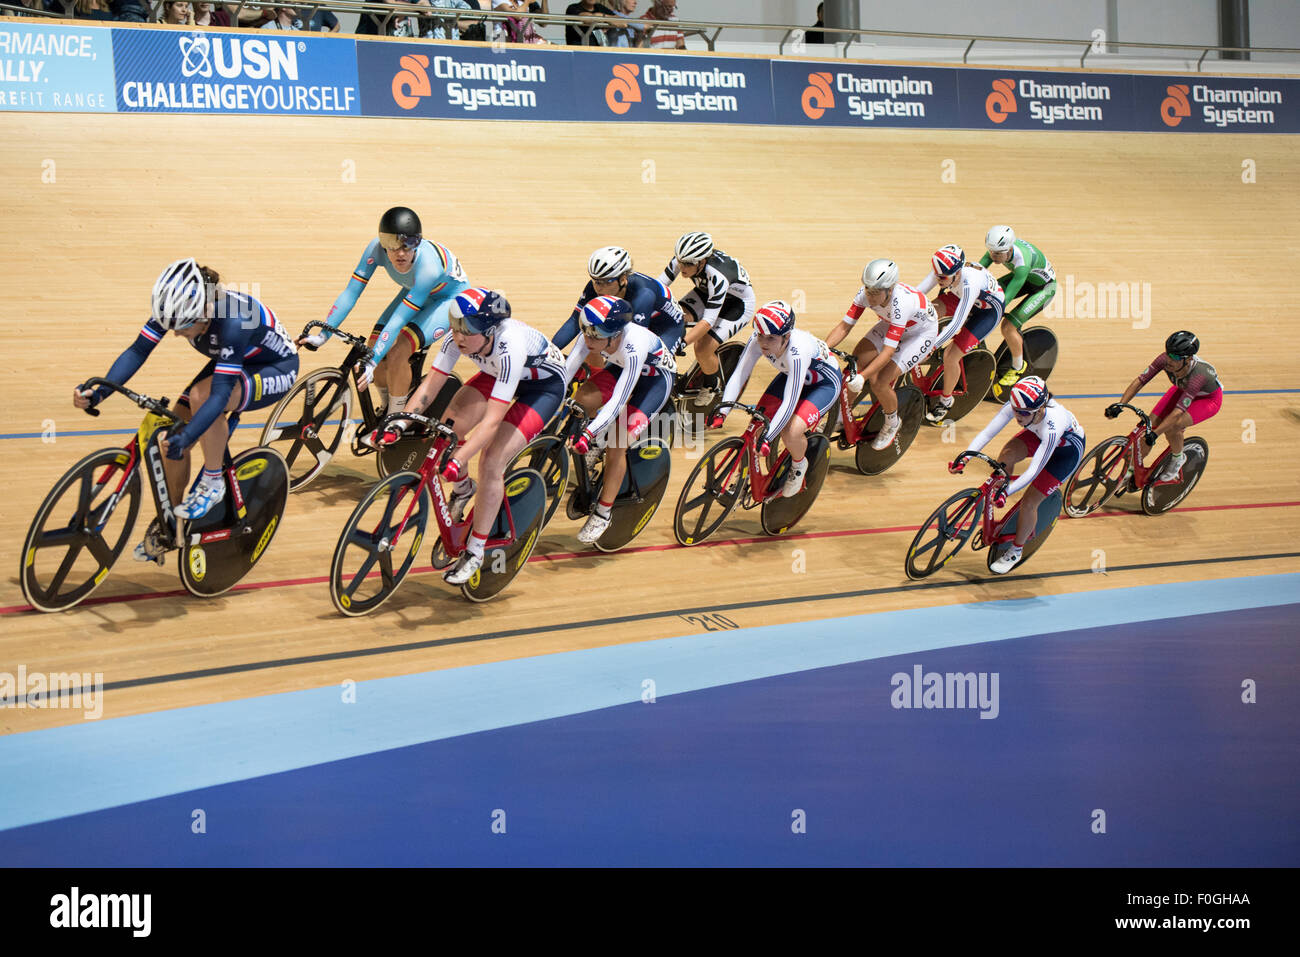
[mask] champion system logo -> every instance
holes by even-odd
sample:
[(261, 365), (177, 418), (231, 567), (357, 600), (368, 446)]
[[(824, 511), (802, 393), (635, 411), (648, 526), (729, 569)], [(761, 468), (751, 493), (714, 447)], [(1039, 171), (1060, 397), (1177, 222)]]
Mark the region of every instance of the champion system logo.
[(1162, 120), (1167, 126), (1174, 127), (1178, 126), (1183, 119), (1191, 115), (1191, 109), (1188, 97), (1190, 90), (1188, 85), (1172, 85), (1167, 87), (1167, 96), (1162, 102), (1160, 108)]
[(393, 77), (391, 87), (393, 99), (398, 106), (405, 110), (415, 109), (422, 97), (431, 95), (432, 90), (427, 71), (430, 62), (428, 57), (422, 54), (402, 55), (399, 62), (401, 69)]
[(994, 123), (998, 124), (1003, 123), (1008, 115), (1018, 111), (1017, 102), (1015, 96), (1015, 81), (1010, 78), (1000, 78), (994, 80), (992, 84), (992, 90), (986, 99), (985, 107), (988, 118)]
[(631, 104), (641, 102), (643, 96), (637, 79), (640, 69), (639, 65), (624, 63), (614, 65), (612, 69), (613, 77), (607, 84), (605, 90), (605, 98), (608, 108), (617, 115), (626, 114), (631, 108)]
[(820, 119), (827, 110), (836, 106), (831, 86), (832, 74), (828, 72), (809, 73), (808, 80), (809, 84), (802, 93), (801, 103), (804, 113), (811, 119)]

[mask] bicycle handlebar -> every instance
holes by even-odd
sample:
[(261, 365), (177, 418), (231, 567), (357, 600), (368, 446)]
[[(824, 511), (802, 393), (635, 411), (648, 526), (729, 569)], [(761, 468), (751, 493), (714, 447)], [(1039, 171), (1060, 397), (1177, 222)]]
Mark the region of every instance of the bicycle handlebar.
[(857, 362), (856, 358), (853, 354), (843, 352), (837, 349), (831, 348), (831, 352), (848, 364), (848, 376), (851, 377), (857, 373)]
[[(181, 424), (182, 420), (168, 408), (168, 400), (164, 398), (159, 400), (135, 392), (123, 386), (101, 377), (93, 377), (84, 382), (80, 388), (81, 391), (93, 390), (102, 386), (124, 395), (139, 407), (169, 419), (172, 424)], [(93, 406), (84, 410), (87, 414), (98, 417), (101, 411)]]
[(761, 420), (765, 428), (770, 427), (771, 422), (770, 418), (757, 407), (745, 404), (738, 401), (731, 402), (723, 402), (714, 408), (715, 413), (728, 408), (738, 408), (744, 410), (753, 417)]
[(1004, 464), (986, 455), (981, 452), (969, 450), (963, 453), (957, 458), (962, 459), (979, 458), (991, 466), (993, 473), (1001, 476), (1004, 478), (1009, 478), (1006, 467)]
[[(307, 323), (298, 339), (309, 337), (312, 330), (318, 328), (330, 330), (330, 334), (338, 337), (352, 346), (366, 346), (368, 341), (366, 337), (358, 336), (348, 333), (339, 328), (331, 327), (327, 322), (320, 320), (314, 320)], [(304, 344), (311, 351), (316, 351), (317, 346)]]
[(1114, 404), (1129, 410), (1137, 414), (1142, 423), (1149, 432), (1152, 428), (1150, 416), (1142, 409), (1127, 403), (1116, 403)]
[(377, 426), (377, 430), (381, 435), (390, 423), (399, 420), (408, 420), (420, 426), (426, 434), (433, 434), (450, 439), (452, 446), (458, 443), (458, 437), (454, 430), (442, 422), (420, 414), (403, 411), (387, 415)]

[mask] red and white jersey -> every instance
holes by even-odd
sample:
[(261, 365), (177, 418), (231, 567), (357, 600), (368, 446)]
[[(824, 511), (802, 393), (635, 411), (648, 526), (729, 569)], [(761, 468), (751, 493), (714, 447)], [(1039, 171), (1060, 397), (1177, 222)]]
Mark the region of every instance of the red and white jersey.
[[(1069, 441), (1076, 442), (1082, 452), (1085, 434), (1076, 417), (1053, 398), (1047, 403), (1045, 415), (1036, 424), (1024, 426), (1023, 430), (1033, 434), (1039, 441), (1039, 446), (1025, 471), (1010, 484), (1007, 490), (1009, 495), (1015, 494), (1029, 485), (1040, 472), (1055, 450)], [(1006, 402), (968, 448), (979, 452), (1015, 417), (1011, 402)]]
[[(630, 322), (620, 334), (617, 348), (599, 353), (608, 365), (622, 367), (611, 397), (587, 427), (591, 435), (599, 435), (613, 421), (628, 402), (636, 385), (642, 377), (672, 377), (677, 369), (674, 355), (657, 335), (640, 325)], [(565, 382), (570, 382), (590, 352), (585, 337), (579, 336), (565, 367)]]
[[(508, 318), (499, 324), (490, 339), (487, 353), (468, 356), (480, 371), (497, 379), (490, 396), (494, 400), (506, 403), (513, 402), (519, 381), (563, 377), (565, 367), (565, 358), (561, 351), (541, 332), (516, 319)], [(461, 354), (452, 335), (447, 335), (432, 364), (432, 368), (449, 375)]]
[(723, 403), (736, 401), (745, 387), (759, 357), (767, 358), (777, 371), (787, 375), (786, 390), (782, 403), (774, 414), (765, 437), (770, 440), (778, 436), (793, 415), (804, 387), (825, 380), (839, 381), (840, 373), (825, 342), (808, 332), (800, 329), (791, 331), (786, 350), (776, 358), (766, 356), (760, 348), (756, 331), (751, 335), (732, 375), (728, 378), (723, 397)]
[(894, 285), (890, 299), (882, 306), (869, 305), (866, 287), (861, 287), (846, 313), (843, 321), (851, 326), (869, 307), (876, 315), (890, 323), (885, 339), (885, 345), (897, 349), (904, 335), (915, 326), (922, 324), (937, 323), (937, 315), (923, 292), (916, 288), (900, 282)]

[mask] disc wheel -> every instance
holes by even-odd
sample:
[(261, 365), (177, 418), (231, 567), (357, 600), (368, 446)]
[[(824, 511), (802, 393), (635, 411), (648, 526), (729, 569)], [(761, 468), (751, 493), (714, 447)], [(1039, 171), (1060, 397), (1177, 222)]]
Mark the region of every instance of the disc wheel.
[(139, 510), (141, 490), (139, 468), (135, 469), (117, 498), (116, 492), (131, 454), (120, 447), (94, 451), (74, 465), (55, 484), (38, 509), (23, 544), (19, 579), (24, 597), (33, 607), (46, 612), (69, 608), (83, 600), (99, 586), (127, 544)]
[[(760, 514), (764, 531), (770, 535), (780, 535), (794, 527), (807, 513), (815, 501), (829, 469), (830, 444), (824, 435), (814, 435), (809, 438), (806, 456), (810, 461), (803, 488), (798, 494), (790, 498), (781, 497), (768, 499), (763, 504)], [(781, 481), (781, 477), (773, 474), (773, 483)]]
[(1127, 440), (1120, 436), (1114, 436), (1105, 440), (1087, 454), (1065, 488), (1064, 505), (1066, 514), (1072, 518), (1082, 518), (1101, 508), (1113, 496), (1128, 473), (1128, 463), (1126, 454)]
[[(1054, 528), (1062, 510), (1063, 497), (1059, 488), (1040, 503), (1036, 516), (1036, 522), (1033, 535), (1022, 548), (1022, 556), (1012, 570), (1020, 570), (1044, 543)], [(1009, 511), (999, 522), (995, 530), (995, 537), (1005, 532), (1013, 532), (1018, 521), (1019, 502), (1016, 507)], [(993, 564), (1010, 548), (1011, 542), (1000, 542), (993, 545), (988, 549), (987, 564), (991, 572)]]
[(905, 560), (905, 571), (909, 579), (921, 580), (939, 570), (959, 552), (979, 524), (981, 496), (978, 489), (970, 488), (954, 494), (937, 508), (927, 519), (912, 541)]
[[(378, 482), (354, 510), (343, 530), (335, 549), (330, 574), (330, 594), (336, 609), (344, 615), (359, 616), (375, 610), (396, 591), (416, 558), (430, 516), (431, 500), (418, 472), (394, 473)], [(394, 538), (409, 510), (410, 516), (399, 540)]]
[(289, 492), (299, 491), (319, 475), (335, 454), (349, 423), (352, 407), (352, 393), (347, 376), (338, 368), (321, 368), (299, 380), (274, 408), (263, 430), (258, 444), (276, 449), (282, 455), (289, 470)]
[[(1161, 514), (1170, 510), (1189, 495), (1198, 482), (1208, 461), (1208, 443), (1202, 437), (1194, 436), (1184, 439), (1184, 449), (1186, 459), (1176, 482), (1158, 483), (1153, 479), (1143, 488), (1141, 500), (1143, 511), (1149, 515)], [(1158, 472), (1168, 455), (1168, 450), (1152, 468)]]
[(540, 474), (545, 485), (547, 502), (541, 526), (546, 526), (554, 515), (568, 486), (570, 469), (569, 458), (562, 439), (556, 436), (544, 434), (537, 437), (522, 449), (505, 471), (509, 472), (519, 469), (533, 469)]
[(744, 440), (737, 435), (718, 442), (702, 457), (688, 477), (677, 502), (674, 517), (674, 535), (679, 544), (686, 546), (697, 544), (713, 534), (737, 505), (748, 488), (749, 476), (744, 459)]
[[(1022, 377), (1032, 375), (1047, 379), (1053, 370), (1059, 353), (1059, 343), (1054, 333), (1048, 327), (1036, 326), (1022, 331), (1024, 346), (1024, 355), (1029, 367)], [(1013, 368), (1010, 352), (1004, 341), (998, 348), (995, 354), (996, 365), (994, 382), (986, 397), (987, 401), (1000, 404), (1007, 401), (1010, 387), (999, 386), (1000, 379)]]
[(925, 404), (920, 390), (910, 385), (896, 389), (901, 424), (893, 442), (879, 450), (872, 448), (872, 441), (884, 426), (885, 414), (882, 409), (877, 408), (855, 450), (855, 464), (860, 474), (873, 475), (882, 473), (898, 462), (917, 436), (924, 418)]
[(987, 395), (994, 381), (995, 371), (995, 361), (993, 356), (987, 349), (977, 348), (963, 356), (962, 363), (964, 368), (966, 392), (962, 393), (955, 393), (953, 405), (946, 418), (948, 420), (960, 420), (977, 406)]

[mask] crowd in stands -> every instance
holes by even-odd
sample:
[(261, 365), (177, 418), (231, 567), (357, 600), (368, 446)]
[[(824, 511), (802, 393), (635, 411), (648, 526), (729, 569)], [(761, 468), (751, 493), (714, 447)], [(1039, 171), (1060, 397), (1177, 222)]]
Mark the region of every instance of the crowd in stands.
[[(142, 23), (155, 22), (182, 25), (338, 32), (341, 24), (333, 12), (310, 4), (294, 7), (247, 3), (239, 10), (238, 4), (203, 3), (167, 0), (159, 5), (148, 0), (3, 0), (11, 5), (62, 13), (70, 10), (74, 18)], [(548, 0), (396, 0), (413, 8), (410, 16), (361, 14), (356, 32), (365, 35), (381, 35), (459, 40), (503, 40), (507, 42), (549, 43), (531, 18), (512, 14), (561, 12), (548, 10)], [(569, 45), (685, 48), (683, 34), (649, 27), (644, 20), (669, 21), (675, 19), (677, 0), (652, 0), (641, 14), (635, 13), (639, 0), (583, 0), (566, 4), (563, 15), (590, 17), (591, 27), (565, 26), (565, 42)], [(490, 24), (493, 34), (489, 38), (484, 20), (456, 17), (455, 10), (489, 11), (501, 17)], [(22, 15), (13, 10), (0, 10), (0, 15)]]

